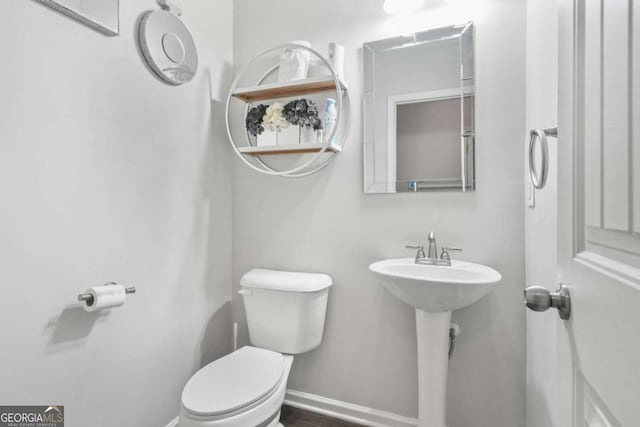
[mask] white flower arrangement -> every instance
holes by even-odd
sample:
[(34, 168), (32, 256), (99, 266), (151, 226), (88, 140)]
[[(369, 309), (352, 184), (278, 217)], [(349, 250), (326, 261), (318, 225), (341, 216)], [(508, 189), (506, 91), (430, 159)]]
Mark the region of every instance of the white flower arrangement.
[(290, 123), (286, 119), (283, 113), (284, 108), (283, 104), (276, 102), (268, 107), (265, 114), (262, 119), (262, 123), (265, 127), (271, 131), (278, 132), (289, 127)]

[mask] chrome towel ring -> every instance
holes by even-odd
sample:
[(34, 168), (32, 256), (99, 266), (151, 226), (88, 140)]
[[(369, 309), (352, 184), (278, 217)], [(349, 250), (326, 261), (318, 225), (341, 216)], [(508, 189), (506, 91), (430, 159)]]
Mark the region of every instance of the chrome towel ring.
[[(530, 131), (529, 154), (529, 168), (531, 181), (535, 189), (543, 189), (546, 183), (548, 172), (548, 142), (547, 137), (549, 136), (557, 138), (557, 127), (542, 129), (533, 129)], [(537, 139), (540, 141), (541, 153), (541, 163), (540, 172), (538, 175), (535, 158), (535, 148)]]

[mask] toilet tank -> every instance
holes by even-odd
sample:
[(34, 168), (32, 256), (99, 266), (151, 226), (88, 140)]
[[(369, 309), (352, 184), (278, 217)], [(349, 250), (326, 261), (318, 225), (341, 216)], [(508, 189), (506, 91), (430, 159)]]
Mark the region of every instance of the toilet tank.
[(251, 344), (258, 347), (288, 354), (298, 354), (312, 350), (322, 342), (329, 287), (333, 284), (331, 277), (325, 274), (292, 272), (262, 269), (254, 269), (243, 275), (240, 281)]

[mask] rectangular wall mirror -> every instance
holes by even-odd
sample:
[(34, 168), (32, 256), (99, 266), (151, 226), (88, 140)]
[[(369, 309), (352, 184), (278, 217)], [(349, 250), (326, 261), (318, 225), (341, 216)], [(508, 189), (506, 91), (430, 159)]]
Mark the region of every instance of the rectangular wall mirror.
[(36, 0), (46, 5), (94, 29), (111, 36), (115, 36), (119, 34), (119, 0)]
[(465, 24), (434, 29), (413, 34), (365, 43), (363, 47), (364, 65), (364, 193), (389, 193), (446, 190), (466, 191), (475, 189), (474, 151), (475, 147), (474, 122), (475, 87), (474, 82), (474, 35), (472, 22)]

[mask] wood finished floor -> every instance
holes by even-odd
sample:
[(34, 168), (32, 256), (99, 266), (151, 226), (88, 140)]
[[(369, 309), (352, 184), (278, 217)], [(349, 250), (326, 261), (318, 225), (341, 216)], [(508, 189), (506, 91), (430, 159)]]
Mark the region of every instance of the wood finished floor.
[(362, 427), (361, 425), (352, 423), (318, 414), (304, 410), (287, 406), (283, 406), (281, 410), (281, 415), (280, 422), (286, 427)]

